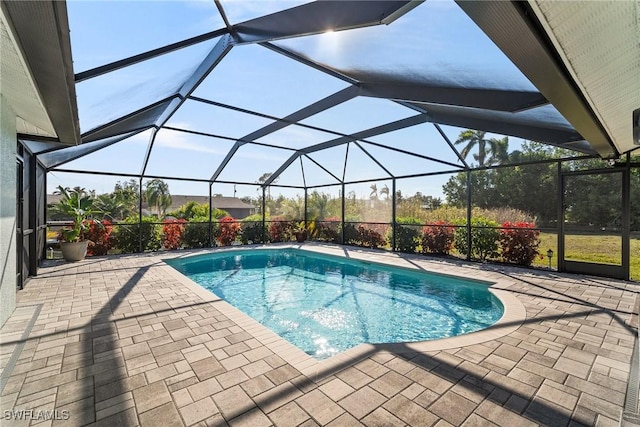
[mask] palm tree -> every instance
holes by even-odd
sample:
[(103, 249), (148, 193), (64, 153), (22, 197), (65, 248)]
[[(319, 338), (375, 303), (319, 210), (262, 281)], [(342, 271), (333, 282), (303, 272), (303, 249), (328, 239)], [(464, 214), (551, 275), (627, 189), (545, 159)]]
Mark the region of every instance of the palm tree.
[(54, 195), (61, 195), (62, 197), (58, 203), (50, 205), (48, 208), (48, 216), (54, 219), (62, 219), (69, 220), (72, 216), (68, 207), (71, 206), (76, 207), (80, 209), (82, 204), (81, 201), (88, 198), (93, 199), (90, 192), (84, 188), (77, 186), (73, 188), (58, 186), (56, 191), (53, 192)]
[(94, 205), (103, 213), (103, 215), (113, 221), (113, 220), (124, 219), (127, 215), (127, 208), (124, 202), (118, 198), (115, 194), (111, 193), (106, 194), (102, 194), (96, 197)]
[(285, 218), (294, 220), (299, 221), (304, 218), (304, 199), (300, 196), (295, 197), (297, 198), (286, 199), (283, 204), (281, 209), (282, 214)]
[(123, 219), (127, 217), (138, 213), (139, 206), (140, 190), (138, 181), (131, 179), (127, 181), (119, 181), (115, 184), (113, 192), (110, 194), (112, 198), (116, 200), (123, 205), (123, 206), (120, 212), (111, 211), (112, 215), (116, 216), (120, 219)]
[(147, 202), (149, 206), (153, 205), (159, 218), (164, 216), (165, 209), (171, 206), (172, 200), (169, 190), (169, 185), (160, 179), (154, 179), (146, 183), (145, 196)]
[(483, 166), (500, 163), (508, 158), (508, 136), (501, 139), (494, 138), (488, 139), (485, 138), (486, 132), (477, 130), (468, 129), (461, 132), (458, 138), (455, 142), (456, 145), (467, 143), (460, 153), (463, 158), (466, 158), (474, 147), (478, 145), (478, 154), (473, 155), (474, 159), (478, 161), (478, 166)]
[(508, 137), (505, 136), (504, 138), (500, 139), (493, 138), (489, 140), (490, 146), (490, 155), (487, 164), (490, 165), (500, 164), (509, 161), (508, 144), (509, 144)]
[[(265, 172), (267, 173), (263, 173), (258, 179), (257, 182), (260, 184), (264, 184), (272, 175), (273, 174), (269, 172)], [(270, 189), (270, 185), (268, 188), (267, 186), (267, 196), (268, 200), (271, 199)], [(279, 178), (275, 178), (272, 183), (273, 185), (277, 182)]]
[(385, 200), (388, 200), (389, 198), (390, 191), (388, 185), (387, 187), (386, 183), (380, 191), (380, 195), (384, 195), (385, 196)]
[(310, 218), (320, 221), (324, 219), (328, 216), (329, 204), (331, 197), (329, 194), (313, 191), (308, 199), (309, 209)]
[(370, 186), (371, 191), (369, 196), (371, 200), (377, 200), (378, 196), (378, 191), (377, 186), (375, 183)]

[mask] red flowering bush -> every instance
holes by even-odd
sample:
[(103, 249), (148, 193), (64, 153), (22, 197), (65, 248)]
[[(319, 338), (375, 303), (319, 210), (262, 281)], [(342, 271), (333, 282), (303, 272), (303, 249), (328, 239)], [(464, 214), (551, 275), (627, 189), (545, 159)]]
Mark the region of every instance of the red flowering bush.
[(535, 224), (526, 222), (504, 222), (500, 231), (499, 243), (501, 248), (501, 253), (503, 258), (506, 262), (510, 262), (525, 266), (530, 266), (538, 254), (539, 256), (538, 247), (540, 243), (539, 236), (539, 231), (535, 230)]
[(385, 234), (387, 226), (379, 227), (374, 227), (382, 230), (383, 232), (375, 231), (377, 230), (373, 228), (366, 228), (362, 225), (359, 225), (357, 231), (357, 235), (361, 245), (365, 247), (374, 248), (385, 246), (387, 242), (384, 236), (384, 232)]
[(180, 248), (182, 245), (185, 228), (187, 221), (183, 219), (167, 219), (163, 221), (163, 238), (162, 236), (163, 247), (170, 250), (174, 250)]
[(113, 246), (115, 244), (111, 235), (113, 231), (113, 226), (111, 222), (107, 220), (98, 221), (88, 220), (85, 223), (86, 230), (82, 232), (82, 239), (90, 241), (87, 251), (87, 256), (95, 256), (106, 255)]
[(293, 235), (294, 230), (296, 226), (296, 222), (287, 220), (282, 217), (277, 216), (272, 218), (269, 227), (269, 234), (271, 242), (287, 242), (291, 240)]
[(336, 217), (330, 217), (320, 221), (316, 221), (316, 232), (318, 240), (333, 242), (339, 242), (340, 238), (339, 234), (339, 228), (341, 224), (340, 218)]
[(453, 247), (454, 237), (454, 229), (448, 221), (437, 221), (432, 225), (428, 225), (423, 228), (422, 237), (422, 253), (445, 254), (449, 254)]
[(237, 220), (230, 216), (226, 216), (219, 220), (219, 234), (217, 237), (219, 243), (223, 246), (229, 246), (235, 241), (238, 234), (241, 228), (241, 224)]

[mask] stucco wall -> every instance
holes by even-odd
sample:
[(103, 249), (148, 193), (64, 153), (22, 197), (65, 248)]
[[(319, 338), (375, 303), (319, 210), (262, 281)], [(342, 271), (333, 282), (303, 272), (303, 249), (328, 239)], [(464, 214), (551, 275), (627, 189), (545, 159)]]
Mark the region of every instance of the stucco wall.
[(0, 326), (3, 325), (15, 308), (16, 298), (16, 243), (15, 239), (16, 205), (16, 121), (15, 114), (6, 100), (0, 95), (0, 274)]

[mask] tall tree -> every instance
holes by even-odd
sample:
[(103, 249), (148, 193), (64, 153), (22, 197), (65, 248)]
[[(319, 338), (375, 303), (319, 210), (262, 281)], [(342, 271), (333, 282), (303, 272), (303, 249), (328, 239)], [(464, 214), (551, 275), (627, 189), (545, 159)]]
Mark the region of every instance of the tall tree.
[(300, 196), (296, 196), (295, 198), (285, 199), (281, 204), (279, 213), (287, 219), (299, 221), (304, 219), (304, 198)]
[(385, 184), (382, 189), (379, 190), (380, 195), (384, 195), (385, 196), (385, 200), (388, 200), (389, 198), (390, 192), (389, 187)]
[(122, 212), (112, 212), (112, 215), (117, 216), (122, 219), (132, 215), (137, 214), (139, 207), (140, 188), (137, 180), (133, 179), (126, 181), (117, 181), (111, 194), (111, 197), (116, 200), (118, 204), (122, 204)]
[(308, 209), (309, 217), (316, 220), (320, 221), (324, 219), (329, 216), (329, 203), (331, 199), (330, 195), (325, 193), (321, 193), (314, 191), (308, 196)]
[[(273, 174), (269, 172), (265, 172), (258, 178), (257, 183), (263, 185)], [(272, 209), (269, 205), (271, 201), (271, 194), (270, 192), (271, 186), (267, 187), (266, 201), (267, 209), (267, 213), (270, 213)], [(259, 207), (259, 211), (261, 212), (262, 206), (262, 196), (261, 194), (258, 198)], [(261, 189), (263, 187), (259, 187), (255, 189), (262, 194)], [(275, 178), (272, 183), (273, 185), (277, 182), (279, 178)]]
[(101, 194), (95, 198), (94, 205), (103, 213), (104, 217), (113, 220), (123, 219), (126, 215), (123, 215), (126, 209), (124, 203), (120, 200), (112, 193), (105, 194)]
[[(536, 218), (538, 225), (553, 225), (557, 215), (556, 197), (557, 193), (557, 166), (549, 162), (524, 166), (475, 171), (471, 173), (471, 206), (490, 209), (506, 207), (520, 210)], [(443, 187), (443, 192), (446, 197), (447, 204), (459, 207), (466, 207), (466, 196), (467, 180), (466, 173), (460, 173), (451, 177)], [(551, 159), (555, 157), (552, 149), (541, 144), (533, 143), (524, 143), (522, 151), (515, 151), (509, 155), (509, 162)]]
[(369, 197), (372, 200), (377, 200), (378, 198), (378, 189), (376, 184), (375, 183), (370, 186), (371, 191)]
[(478, 153), (472, 156), (477, 161), (479, 166), (485, 166), (502, 162), (508, 159), (508, 136), (501, 139), (493, 138), (485, 139), (486, 132), (477, 130), (468, 129), (461, 132), (454, 144), (457, 145), (466, 144), (460, 153), (463, 158), (467, 157), (477, 145)]
[[(264, 184), (272, 175), (273, 174), (269, 172), (265, 172), (267, 173), (263, 173), (258, 179), (257, 182), (260, 184)], [(270, 191), (270, 185), (267, 189), (268, 198), (272, 197), (271, 196)], [(273, 185), (277, 182), (279, 178), (275, 178), (272, 183)]]
[(509, 144), (508, 138), (506, 136), (500, 139), (494, 138), (489, 139), (490, 149), (490, 153), (489, 157), (487, 161), (487, 165), (492, 165), (501, 164), (509, 160), (508, 146)]
[(171, 206), (172, 200), (169, 190), (169, 187), (167, 183), (160, 179), (154, 179), (146, 183), (144, 195), (149, 206), (154, 206), (159, 219), (163, 217), (166, 209)]

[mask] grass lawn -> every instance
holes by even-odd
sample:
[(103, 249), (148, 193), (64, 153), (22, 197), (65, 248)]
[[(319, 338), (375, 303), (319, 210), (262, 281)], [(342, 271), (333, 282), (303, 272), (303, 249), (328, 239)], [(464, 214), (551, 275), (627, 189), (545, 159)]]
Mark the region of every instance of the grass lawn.
[[(565, 246), (565, 258), (578, 261), (617, 264), (619, 265), (621, 261), (621, 240), (620, 236), (600, 236), (570, 235), (566, 237)], [(548, 267), (548, 259), (546, 253), (548, 249), (552, 249), (554, 253), (551, 264), (553, 268), (557, 268), (557, 234), (553, 233), (540, 233), (540, 242), (539, 250), (544, 256), (543, 260), (539, 258), (534, 261), (534, 266), (544, 267)], [(630, 275), (633, 280), (640, 280), (640, 239), (636, 238), (632, 238), (630, 244), (631, 251), (630, 270)]]

